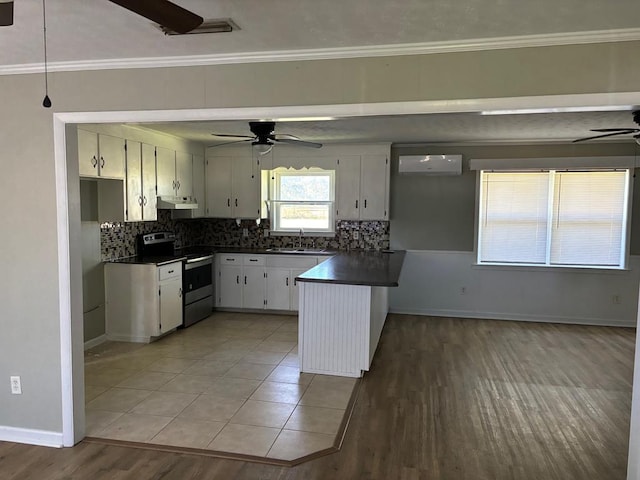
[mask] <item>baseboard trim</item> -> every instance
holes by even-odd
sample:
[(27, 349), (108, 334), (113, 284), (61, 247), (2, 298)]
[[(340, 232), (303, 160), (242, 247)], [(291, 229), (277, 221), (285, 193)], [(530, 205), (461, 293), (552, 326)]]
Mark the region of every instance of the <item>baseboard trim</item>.
[(613, 320), (598, 318), (572, 317), (558, 316), (540, 316), (524, 314), (508, 313), (466, 311), (462, 310), (432, 309), (419, 309), (415, 310), (391, 308), (389, 313), (426, 316), (464, 318), (480, 319), (534, 322), (550, 323), (571, 324), (593, 326), (630, 327), (636, 327), (635, 322), (628, 322), (621, 320)]
[(4, 426), (0, 426), (0, 441), (19, 443), (41, 446), (60, 448), (63, 448), (63, 434), (59, 432), (32, 429), (28, 429)]
[(85, 342), (84, 345), (84, 349), (85, 351), (89, 349), (99, 345), (107, 341), (108, 339), (106, 334), (104, 334), (99, 336)]
[(145, 336), (147, 337), (139, 336), (126, 335), (114, 334), (107, 334), (105, 339), (111, 341), (124, 342), (143, 343), (147, 344), (151, 342), (151, 337)]

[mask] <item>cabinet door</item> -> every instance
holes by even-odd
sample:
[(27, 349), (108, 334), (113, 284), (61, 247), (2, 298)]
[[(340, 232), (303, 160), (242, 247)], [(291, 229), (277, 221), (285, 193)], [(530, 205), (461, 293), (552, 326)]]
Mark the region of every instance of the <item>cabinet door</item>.
[(182, 309), (182, 281), (181, 277), (175, 277), (174, 279), (160, 282), (160, 306), (159, 331), (161, 334), (169, 331), (182, 324), (183, 320)]
[(157, 220), (157, 205), (156, 182), (156, 174), (155, 147), (148, 144), (142, 144), (142, 186), (143, 196), (142, 200), (143, 210), (143, 220)]
[(290, 310), (290, 288), (292, 284), (292, 278), (290, 278), (290, 270), (285, 268), (268, 268), (266, 272), (266, 301), (267, 299), (266, 308), (268, 309), (285, 310)]
[(157, 196), (172, 196), (176, 195), (176, 190), (175, 151), (166, 148), (156, 147), (156, 167), (157, 189)]
[(178, 196), (185, 197), (193, 196), (193, 168), (192, 153), (176, 152), (176, 191)]
[(99, 134), (98, 139), (99, 165), (99, 173), (101, 177), (125, 179), (125, 140), (120, 138)]
[(355, 220), (359, 219), (360, 195), (360, 156), (342, 156), (337, 160), (336, 171), (336, 219), (343, 220)]
[(258, 309), (265, 309), (265, 267), (243, 267), (243, 308)]
[(361, 166), (361, 173), (360, 194), (361, 198), (360, 207), (360, 219), (365, 220), (384, 220), (388, 218), (388, 210), (387, 205), (389, 177), (388, 159), (386, 155), (367, 155), (362, 157)]
[(126, 216), (127, 221), (141, 221), (143, 218), (143, 198), (142, 175), (142, 166), (141, 143), (133, 141), (126, 141)]
[(225, 308), (242, 308), (243, 286), (242, 267), (238, 266), (231, 266), (221, 265), (219, 269), (218, 281), (219, 283), (219, 290), (218, 306)]
[(231, 166), (232, 157), (210, 157), (206, 163), (206, 214), (209, 217), (224, 218), (232, 218), (231, 197)]
[(78, 138), (78, 147), (79, 175), (82, 177), (98, 177), (98, 151), (97, 134), (89, 131), (79, 129), (77, 130)]
[(259, 167), (254, 162), (251, 157), (236, 157), (232, 159), (232, 196), (233, 218), (247, 218), (256, 219), (260, 217), (260, 179), (261, 175)]
[(201, 218), (205, 216), (205, 165), (203, 156), (193, 155), (193, 195), (194, 201), (198, 204), (198, 208), (193, 212), (194, 218)]
[(299, 297), (299, 293), (298, 282), (294, 279), (301, 274), (309, 270), (309, 268), (304, 268), (302, 269), (292, 269), (290, 274), (292, 279), (290, 291), (290, 305), (291, 305), (290, 309), (294, 311), (298, 311)]

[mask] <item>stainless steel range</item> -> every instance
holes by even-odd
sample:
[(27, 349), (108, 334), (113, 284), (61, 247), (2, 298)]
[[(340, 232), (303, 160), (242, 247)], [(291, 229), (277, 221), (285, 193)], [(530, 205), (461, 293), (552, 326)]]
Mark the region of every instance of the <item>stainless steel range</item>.
[(183, 260), (183, 270), (182, 274), (183, 290), (183, 327), (187, 327), (207, 317), (213, 312), (213, 255), (209, 249), (197, 247), (192, 247), (179, 250), (175, 250), (175, 234), (171, 232), (158, 232), (149, 234), (142, 234), (137, 237), (137, 255), (144, 258), (155, 257), (172, 257)]

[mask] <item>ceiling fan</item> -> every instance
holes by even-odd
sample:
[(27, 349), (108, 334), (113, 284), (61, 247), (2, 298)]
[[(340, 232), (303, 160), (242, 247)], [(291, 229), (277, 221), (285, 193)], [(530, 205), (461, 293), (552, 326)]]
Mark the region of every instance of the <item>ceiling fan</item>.
[(260, 154), (264, 154), (269, 153), (275, 144), (280, 143), (286, 143), (306, 147), (317, 148), (321, 148), (323, 144), (313, 142), (305, 141), (296, 136), (287, 134), (275, 134), (275, 127), (276, 123), (272, 121), (267, 121), (263, 122), (249, 122), (250, 131), (254, 134), (252, 136), (246, 135), (219, 134), (215, 133), (211, 134), (218, 137), (241, 138), (242, 140), (233, 141), (215, 146), (229, 145), (228, 144), (244, 142), (251, 142), (251, 145), (255, 147)]
[(167, 0), (110, 0), (110, 1), (127, 9), (177, 33), (184, 34), (196, 28), (202, 24), (204, 20), (202, 17)]
[[(571, 143), (576, 143), (602, 138), (620, 135), (630, 134), (634, 134), (633, 137), (640, 146), (640, 128), (604, 128), (602, 129), (592, 129), (589, 131), (596, 132), (604, 132), (603, 134), (577, 139)], [(640, 126), (640, 110), (633, 111), (633, 120), (636, 124)]]

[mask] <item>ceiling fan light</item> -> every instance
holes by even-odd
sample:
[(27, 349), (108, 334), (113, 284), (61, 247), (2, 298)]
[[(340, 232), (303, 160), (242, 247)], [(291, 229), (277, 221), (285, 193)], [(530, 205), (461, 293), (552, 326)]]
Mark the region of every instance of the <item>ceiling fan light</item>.
[(255, 143), (254, 142), (253, 147), (257, 154), (261, 156), (270, 153), (273, 147), (273, 144), (265, 143)]

